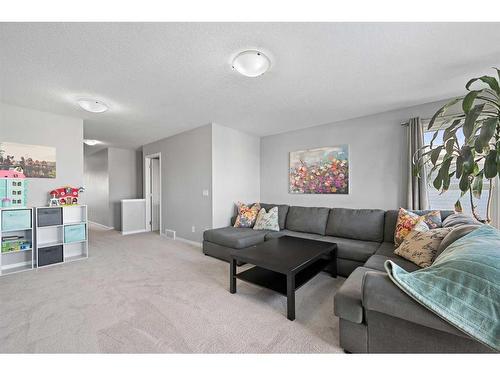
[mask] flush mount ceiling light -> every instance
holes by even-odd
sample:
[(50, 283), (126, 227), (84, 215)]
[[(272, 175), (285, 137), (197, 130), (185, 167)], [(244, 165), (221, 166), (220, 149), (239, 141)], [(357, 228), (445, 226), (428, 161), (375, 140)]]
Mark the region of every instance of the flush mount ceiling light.
[(77, 101), (81, 108), (82, 108), (87, 111), (94, 113), (100, 113), (104, 112), (108, 110), (108, 106), (104, 103), (100, 101), (93, 99), (80, 99)]
[(271, 63), (268, 57), (259, 51), (253, 50), (248, 50), (240, 53), (234, 58), (232, 65), (233, 69), (237, 71), (241, 74), (248, 77), (256, 77), (261, 75), (265, 73), (270, 67)]
[(90, 146), (94, 146), (101, 143), (100, 141), (91, 139), (84, 139), (84, 141), (83, 141), (86, 145)]

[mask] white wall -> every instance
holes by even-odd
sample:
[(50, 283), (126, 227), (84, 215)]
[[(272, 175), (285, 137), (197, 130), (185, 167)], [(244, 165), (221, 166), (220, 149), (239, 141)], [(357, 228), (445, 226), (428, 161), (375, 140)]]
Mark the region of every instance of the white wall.
[[(47, 206), (49, 198), (49, 193), (52, 189), (68, 185), (77, 187), (84, 186), (83, 169), (83, 120), (75, 118), (53, 114), (11, 105), (0, 103), (0, 141), (56, 147), (56, 179), (50, 179), (32, 178), (28, 179), (28, 197), (27, 202), (29, 206)], [(84, 192), (80, 202), (85, 203), (86, 197)]]
[(212, 173), (213, 227), (216, 228), (230, 225), (230, 218), (234, 215), (235, 203), (239, 201), (247, 203), (260, 201), (260, 139), (242, 132), (216, 124), (212, 124)]
[[(210, 124), (163, 139), (143, 146), (143, 156), (161, 152), (161, 171), (162, 225), (161, 232), (164, 233), (165, 229), (175, 230), (178, 237), (197, 242), (201, 242), (204, 229), (212, 227), (212, 128)], [(203, 196), (203, 190), (208, 190), (208, 196)], [(195, 231), (191, 231), (194, 225)]]
[[(406, 158), (406, 128), (399, 125), (411, 117), (429, 118), (444, 102), (437, 102), (330, 124), (261, 138), (261, 201), (265, 202), (307, 206), (395, 209), (404, 204), (407, 171), (404, 165)], [(289, 152), (331, 145), (349, 144), (350, 182), (348, 195), (289, 194), (288, 187)]]
[(134, 199), (142, 197), (142, 161), (141, 153), (135, 150), (114, 148), (107, 148), (92, 153), (92, 149), (88, 148), (85, 154), (85, 174), (89, 220), (117, 230), (121, 230), (121, 199)]

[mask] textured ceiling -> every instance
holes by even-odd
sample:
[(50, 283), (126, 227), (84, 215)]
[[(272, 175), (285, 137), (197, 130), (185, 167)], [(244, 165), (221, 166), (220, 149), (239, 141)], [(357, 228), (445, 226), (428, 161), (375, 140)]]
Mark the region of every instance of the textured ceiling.
[[(2, 23), (0, 27), (0, 80), (1, 100), (7, 103), (83, 118), (86, 138), (94, 138), (119, 147), (136, 147), (151, 141), (212, 122), (262, 136), (390, 110), (450, 97), (462, 93), (464, 84), (469, 77), (492, 72), (490, 67), (500, 65), (500, 23), (451, 23), (385, 23), (55, 23)], [(273, 62), (269, 72), (257, 79), (244, 77), (231, 70), (230, 62), (235, 53), (251, 48), (265, 51)], [(89, 114), (76, 106), (76, 98), (90, 97), (102, 100), (112, 108), (104, 114)]]

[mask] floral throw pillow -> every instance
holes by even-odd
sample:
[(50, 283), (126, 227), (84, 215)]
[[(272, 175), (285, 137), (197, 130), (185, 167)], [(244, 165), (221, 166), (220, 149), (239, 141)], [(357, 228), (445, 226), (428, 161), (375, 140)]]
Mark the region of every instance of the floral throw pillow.
[(441, 216), (439, 211), (432, 211), (424, 215), (420, 216), (414, 213), (404, 209), (400, 208), (398, 215), (394, 237), (395, 248), (399, 246), (407, 235), (412, 231), (416, 224), (420, 221), (424, 222), (427, 225), (429, 229), (433, 229), (441, 227)]
[(422, 230), (419, 228), (410, 232), (402, 242), (400, 246), (394, 251), (394, 253), (408, 260), (421, 267), (427, 267), (431, 265), (436, 257), (437, 252), (443, 239), (450, 233), (451, 228), (441, 228)]
[(272, 207), (266, 214), (266, 211), (263, 207), (259, 212), (255, 224), (253, 228), (255, 230), (265, 230), (278, 231), (280, 230), (279, 226), (278, 217), (278, 207)]
[(261, 208), (259, 202), (250, 207), (245, 204), (238, 202), (237, 207), (238, 205), (238, 215), (235, 222), (234, 227), (245, 228), (252, 228), (256, 221), (257, 216)]

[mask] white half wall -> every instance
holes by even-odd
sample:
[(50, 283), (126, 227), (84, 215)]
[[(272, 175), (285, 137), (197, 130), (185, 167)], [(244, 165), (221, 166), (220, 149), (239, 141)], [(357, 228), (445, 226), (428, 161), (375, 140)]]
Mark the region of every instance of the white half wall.
[[(83, 137), (83, 120), (6, 104), (0, 103), (0, 141), (56, 147), (56, 178), (28, 178), (27, 206), (46, 206), (50, 197), (49, 192), (55, 188), (67, 185), (77, 187), (84, 186)], [(86, 199), (85, 192), (81, 196), (81, 203), (85, 203)]]
[(234, 215), (235, 205), (238, 201), (249, 203), (260, 201), (260, 138), (217, 124), (212, 124), (212, 191), (213, 227), (216, 228), (230, 225), (230, 218)]
[[(407, 171), (405, 165), (407, 152), (406, 145), (406, 128), (400, 124), (412, 117), (429, 118), (445, 102), (435, 102), (384, 113), (309, 128), (261, 138), (261, 201), (268, 203), (308, 206), (395, 209), (403, 205), (405, 200)], [(293, 151), (342, 144), (349, 144), (349, 172), (350, 176), (349, 191), (348, 195), (322, 194), (290, 194), (288, 190), (289, 152)]]

